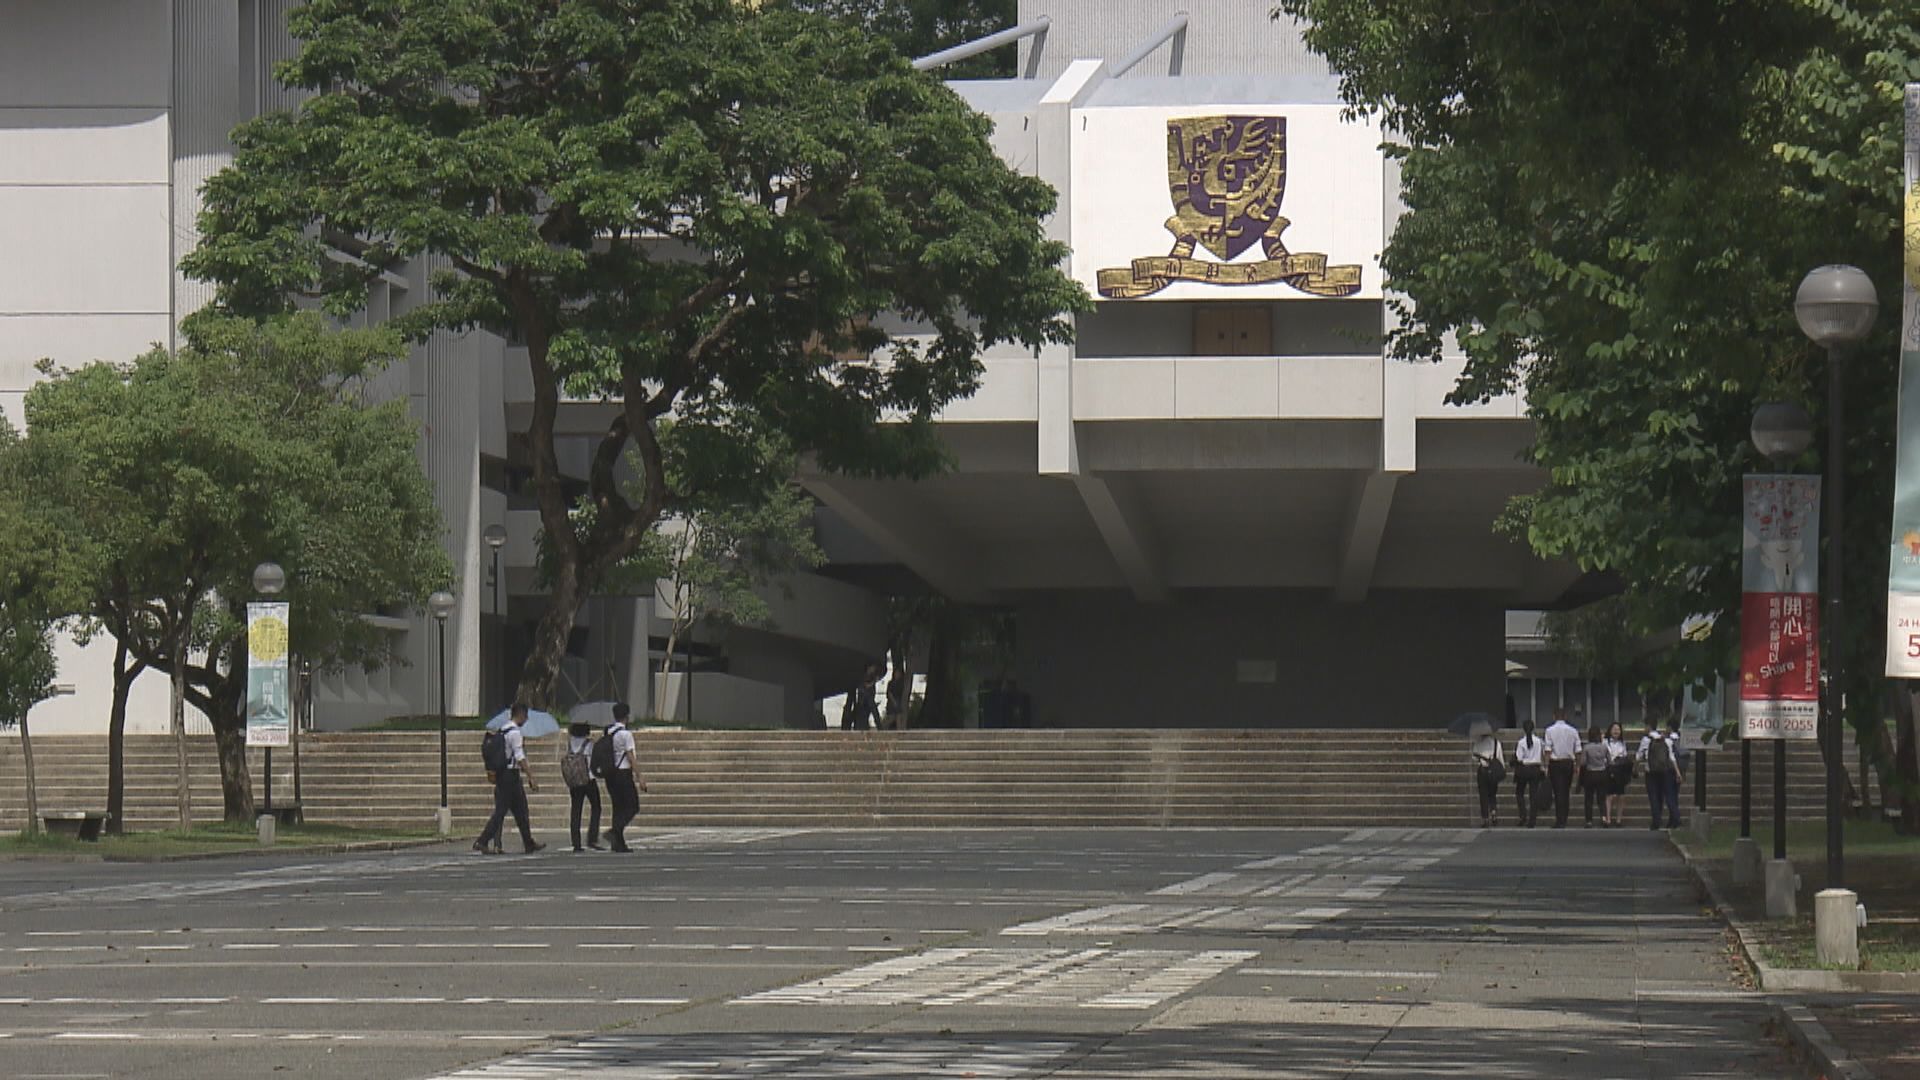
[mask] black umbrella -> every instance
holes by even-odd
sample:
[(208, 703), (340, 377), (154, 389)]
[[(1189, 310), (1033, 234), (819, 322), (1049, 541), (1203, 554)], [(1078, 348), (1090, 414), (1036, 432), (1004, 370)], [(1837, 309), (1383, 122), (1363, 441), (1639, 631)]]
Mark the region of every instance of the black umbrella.
[(1483, 727), (1490, 731), (1494, 726), (1489, 714), (1482, 712), (1469, 712), (1458, 715), (1448, 726), (1447, 731), (1452, 734), (1471, 737), (1476, 734), (1476, 727)]

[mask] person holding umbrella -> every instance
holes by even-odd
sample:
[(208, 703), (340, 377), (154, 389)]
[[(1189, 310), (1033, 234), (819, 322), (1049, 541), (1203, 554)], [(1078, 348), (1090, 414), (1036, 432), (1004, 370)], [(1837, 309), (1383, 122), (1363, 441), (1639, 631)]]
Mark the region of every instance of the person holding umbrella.
[[(546, 846), (532, 838), (526, 792), (539, 790), (531, 775), (524, 748), (525, 728), (530, 718), (526, 704), (517, 702), (509, 710), (503, 724), (498, 716), (488, 727), (498, 731), (502, 745), (498, 767), (494, 769), (495, 795), (493, 812), (481, 834), (473, 844), (473, 851), (481, 853), (498, 853), (506, 815), (511, 811), (522, 838), (526, 853), (538, 852)], [(546, 726), (557, 732), (559, 728), (550, 715), (544, 714)]]
[(1490, 718), (1485, 713), (1467, 713), (1459, 716), (1449, 727), (1450, 733), (1465, 735), (1470, 741), (1470, 751), (1475, 769), (1482, 827), (1495, 827), (1497, 823), (1497, 798), (1499, 786), (1506, 774), (1506, 764), (1503, 750), (1498, 739), (1494, 734)]

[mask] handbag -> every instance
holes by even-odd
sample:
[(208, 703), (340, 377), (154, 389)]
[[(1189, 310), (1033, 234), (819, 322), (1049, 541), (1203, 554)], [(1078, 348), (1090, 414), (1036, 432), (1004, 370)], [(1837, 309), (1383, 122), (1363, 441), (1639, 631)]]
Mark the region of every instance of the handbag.
[(1507, 771), (1503, 761), (1497, 756), (1491, 757), (1479, 756), (1479, 763), (1482, 777), (1495, 784), (1501, 783), (1505, 778)]

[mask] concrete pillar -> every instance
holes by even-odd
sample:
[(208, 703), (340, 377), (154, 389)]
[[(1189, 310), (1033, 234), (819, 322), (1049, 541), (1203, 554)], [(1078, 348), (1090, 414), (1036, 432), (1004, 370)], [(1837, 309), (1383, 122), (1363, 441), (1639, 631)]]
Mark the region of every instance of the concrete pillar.
[(452, 816), (450, 808), (440, 807), (435, 810), (436, 825), (438, 834), (443, 837), (452, 836)]
[(259, 814), (256, 821), (259, 843), (263, 846), (271, 846), (276, 842), (277, 826), (277, 816), (271, 813)]
[(1765, 888), (1765, 910), (1768, 918), (1791, 918), (1797, 915), (1797, 891), (1799, 880), (1789, 859), (1773, 859), (1767, 861), (1764, 868)]
[(1816, 961), (1823, 967), (1837, 967), (1851, 970), (1859, 967), (1857, 912), (1858, 902), (1857, 895), (1849, 889), (1828, 888), (1815, 895), (1815, 921)]
[(1761, 881), (1763, 861), (1756, 839), (1749, 836), (1738, 838), (1734, 841), (1732, 855), (1732, 882), (1736, 885), (1752, 885)]
[(1711, 820), (1708, 812), (1696, 809), (1688, 819), (1688, 825), (1692, 835), (1695, 839), (1703, 844), (1708, 841), (1711, 828)]

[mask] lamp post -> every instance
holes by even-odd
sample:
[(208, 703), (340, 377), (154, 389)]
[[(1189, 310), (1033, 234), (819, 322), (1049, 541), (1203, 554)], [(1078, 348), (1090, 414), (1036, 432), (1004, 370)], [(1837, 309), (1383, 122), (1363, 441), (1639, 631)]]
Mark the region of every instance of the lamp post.
[(440, 835), (451, 835), (451, 816), (449, 803), (447, 718), (445, 661), (446, 623), (456, 604), (455, 598), (447, 591), (441, 590), (433, 593), (428, 600), (428, 607), (438, 627), (439, 736), (440, 766), (440, 802), (437, 818)]
[[(1810, 445), (1813, 437), (1812, 419), (1798, 403), (1776, 402), (1758, 406), (1750, 423), (1750, 437), (1755, 448), (1779, 470), (1788, 470)], [(1760, 880), (1762, 865), (1757, 847), (1751, 836), (1752, 742), (1743, 731), (1741, 745), (1740, 833), (1733, 850), (1733, 875), (1737, 884)], [(1774, 738), (1773, 799), (1773, 858), (1784, 863), (1786, 856), (1786, 740)]]
[[(504, 633), (506, 625), (501, 597), (500, 552), (508, 540), (508, 532), (502, 524), (494, 523), (483, 529), (482, 539), (491, 550), (491, 583), (493, 591), (494, 647), (491, 652), (492, 660), (489, 666), (492, 671), (497, 672), (504, 670)], [(490, 686), (489, 694), (495, 689)]]
[[(1843, 830), (1841, 775), (1844, 670), (1842, 585), (1844, 393), (1841, 362), (1845, 350), (1863, 341), (1870, 332), (1879, 308), (1876, 290), (1865, 273), (1853, 266), (1827, 264), (1808, 273), (1795, 293), (1795, 317), (1806, 336), (1826, 351), (1828, 376), (1828, 447), (1824, 464), (1828, 551), (1825, 562), (1827, 599), (1825, 725), (1821, 732), (1826, 770), (1827, 836), (1827, 888), (1816, 896), (1816, 952), (1823, 963), (1842, 962), (1848, 953), (1857, 964), (1853, 893), (1844, 889)], [(1844, 936), (1839, 925), (1844, 917)]]
[[(252, 583), (256, 592), (264, 597), (274, 597), (283, 592), (286, 582), (285, 572), (277, 563), (266, 561), (257, 565), (252, 573)], [(272, 786), (273, 776), (271, 752), (272, 745), (264, 745), (263, 750), (264, 789), (264, 808), (270, 817), (273, 813)], [(290, 731), (293, 720), (289, 709), (288, 722)]]

